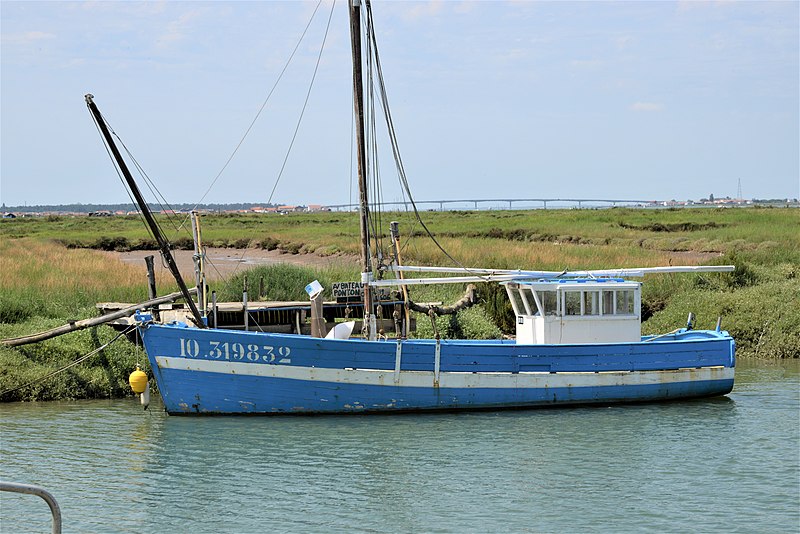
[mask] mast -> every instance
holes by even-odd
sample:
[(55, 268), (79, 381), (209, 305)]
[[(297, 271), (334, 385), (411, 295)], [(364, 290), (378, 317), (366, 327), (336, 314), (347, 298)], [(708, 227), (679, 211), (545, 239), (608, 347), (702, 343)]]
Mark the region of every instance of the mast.
[(93, 100), (93, 95), (87, 94), (85, 98), (89, 110), (102, 134), (107, 145), (110, 150), (132, 193), (151, 232), (159, 245), (160, 251), (194, 317), (196, 324), (199, 328), (206, 328), (200, 313), (191, 296), (180, 274), (177, 266), (169, 248), (169, 244), (161, 232), (125, 162), (115, 144), (107, 126)]
[(369, 209), (367, 192), (364, 105), (361, 40), (361, 0), (350, 0), (349, 9), (353, 66), (354, 110), (356, 122), (359, 198), (362, 274), (362, 284), (364, 292), (364, 323), (369, 339), (375, 339), (374, 318), (372, 312), (372, 288), (369, 284), (372, 280), (372, 270), (368, 231)]

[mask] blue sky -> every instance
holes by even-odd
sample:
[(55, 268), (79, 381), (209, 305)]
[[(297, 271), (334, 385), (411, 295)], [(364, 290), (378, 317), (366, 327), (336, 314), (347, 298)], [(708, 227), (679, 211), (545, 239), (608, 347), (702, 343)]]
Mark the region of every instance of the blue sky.
[[(387, 89), (409, 181), (416, 199), (540, 197), (662, 199), (684, 200), (736, 194), (740, 179), (744, 198), (800, 197), (799, 2), (376, 2), (373, 7)], [(0, 3), (2, 40), (0, 201), (8, 205), (128, 201), (86, 108), (82, 96), (88, 93), (169, 202), (197, 202), (228, 159), (266, 97), (318, 2), (4, 2)], [(302, 125), (273, 198), (276, 202), (333, 204), (351, 202), (351, 83), (346, 2), (335, 4), (330, 31)], [(244, 144), (205, 199), (210, 202), (266, 202), (281, 168), (310, 81), (332, 3), (323, 1), (292, 64)], [(379, 165), (387, 180), (383, 200), (400, 200), (390, 160)]]

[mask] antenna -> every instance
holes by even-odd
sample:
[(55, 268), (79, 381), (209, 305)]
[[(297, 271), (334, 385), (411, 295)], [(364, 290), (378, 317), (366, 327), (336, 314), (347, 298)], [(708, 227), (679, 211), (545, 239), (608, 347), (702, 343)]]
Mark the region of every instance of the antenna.
[(743, 200), (742, 187), (741, 182), (741, 178), (738, 179), (737, 199), (739, 200)]

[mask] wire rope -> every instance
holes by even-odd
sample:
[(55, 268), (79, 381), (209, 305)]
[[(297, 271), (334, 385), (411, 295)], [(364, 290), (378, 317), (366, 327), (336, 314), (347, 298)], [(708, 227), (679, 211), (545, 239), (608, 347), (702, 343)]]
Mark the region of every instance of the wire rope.
[[(299, 39), (284, 65), (276, 80), (258, 111), (231, 154), (224, 164), (200, 199), (195, 205), (194, 210), (204, 200), (219, 179), (239, 150), (253, 128), (255, 124), (266, 107), (274, 92), (284, 75), (307, 33), (323, 0), (319, 0), (312, 13)], [(181, 225), (185, 225), (187, 219), (185, 219)]]
[(324, 50), (328, 35), (333, 14), (333, 8), (336, 6), (334, 1), (331, 6), (331, 9), (319, 53), (318, 54), (310, 84), (298, 120), (284, 160), (268, 199), (268, 203), (271, 203), (273, 196), (282, 176), (298, 134), (311, 94), (318, 71), (321, 60), (322, 54)]
[[(376, 72), (378, 79), (382, 105), (397, 169), (402, 188), (406, 191), (414, 213), (419, 223), (429, 237), (440, 251), (451, 261), (456, 265), (469, 273), (469, 269), (451, 255), (439, 242), (422, 219), (418, 209), (411, 193), (404, 167), (400, 154), (396, 136), (396, 132), (388, 103), (388, 97), (385, 86), (373, 24), (369, 24), (368, 27), (370, 31), (368, 38), (372, 43), (373, 52), (375, 56)], [(372, 15), (371, 4), (367, 2), (367, 16), (372, 22)]]
[[(298, 134), (310, 97), (318, 71), (322, 56), (329, 32), (335, 5), (333, 1), (331, 8), (322, 42), (317, 57), (313, 73), (295, 129), (281, 167), (268, 199), (267, 204), (271, 203), (275, 192), (285, 169), (290, 155)], [(235, 275), (242, 262), (239, 261), (230, 277)], [(244, 256), (246, 249), (240, 255), (240, 260)], [(228, 286), (227, 280), (224, 286)]]
[(90, 357), (98, 353), (113, 343), (121, 337), (137, 327), (133, 325), (121, 332), (110, 341), (94, 350), (63, 367), (39, 378), (18, 386), (6, 390), (0, 393), (0, 397), (3, 397), (7, 394), (41, 382), (69, 369), (81, 363)]

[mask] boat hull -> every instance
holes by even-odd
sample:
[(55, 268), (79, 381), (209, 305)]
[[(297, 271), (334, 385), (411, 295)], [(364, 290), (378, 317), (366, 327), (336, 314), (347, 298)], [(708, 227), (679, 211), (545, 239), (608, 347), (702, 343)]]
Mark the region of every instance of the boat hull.
[(520, 408), (552, 405), (658, 401), (724, 395), (733, 388), (735, 342), (724, 332), (692, 331), (637, 343), (579, 345), (520, 345), (507, 341), (444, 341), (438, 344), (432, 340), (380, 341), (318, 339), (303, 336), (188, 328), (183, 325), (142, 325), (143, 340), (168, 414), (360, 413), (406, 411)]

